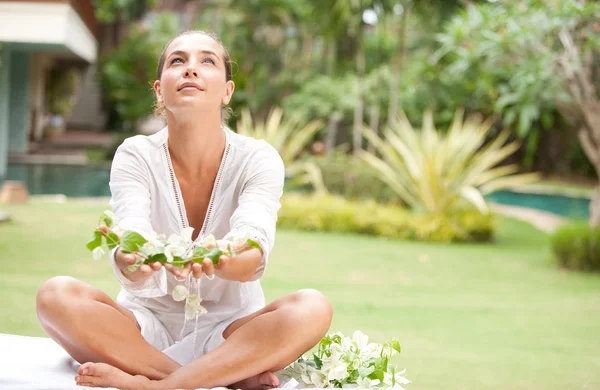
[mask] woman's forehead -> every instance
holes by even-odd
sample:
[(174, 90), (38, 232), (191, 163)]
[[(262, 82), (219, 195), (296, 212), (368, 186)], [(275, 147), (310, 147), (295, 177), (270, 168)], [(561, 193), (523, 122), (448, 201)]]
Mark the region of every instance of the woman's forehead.
[(167, 52), (167, 56), (176, 51), (181, 51), (190, 53), (195, 52), (209, 51), (214, 52), (217, 56), (222, 57), (223, 55), (223, 50), (220, 44), (214, 39), (206, 34), (198, 33), (194, 33), (190, 34), (185, 34), (178, 37), (170, 43)]

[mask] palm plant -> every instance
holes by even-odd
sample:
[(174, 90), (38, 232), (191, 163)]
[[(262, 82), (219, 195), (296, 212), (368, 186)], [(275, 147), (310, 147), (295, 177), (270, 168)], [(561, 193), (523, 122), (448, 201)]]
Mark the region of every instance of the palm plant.
[(279, 107), (273, 107), (264, 122), (254, 120), (248, 108), (242, 110), (240, 119), (237, 124), (237, 133), (264, 140), (274, 147), (279, 153), (286, 167), (286, 176), (291, 179), (292, 185), (303, 185), (310, 184), (317, 193), (327, 193), (320, 168), (314, 162), (301, 158), (306, 147), (317, 132), (323, 128), (323, 123), (319, 121), (312, 121), (306, 124), (302, 123), (302, 113), (298, 111), (284, 118), (283, 110)]
[(384, 130), (382, 139), (372, 129), (366, 129), (365, 135), (375, 147), (376, 153), (361, 151), (358, 155), (376, 171), (379, 178), (393, 189), (408, 206), (416, 210), (423, 210), (436, 215), (445, 215), (459, 210), (468, 205), (473, 205), (483, 213), (489, 212), (484, 196), (494, 191), (532, 182), (539, 178), (536, 173), (517, 174), (519, 168), (515, 165), (496, 166), (520, 148), (517, 142), (506, 143), (509, 136), (509, 131), (502, 131), (493, 141), (485, 143), (492, 120), (483, 120), (478, 116), (472, 115), (463, 122), (463, 113), (460, 109), (456, 114), (452, 125), (446, 134), (439, 134), (435, 129), (431, 112), (425, 112), (422, 131), (415, 131), (404, 114), (400, 115)]

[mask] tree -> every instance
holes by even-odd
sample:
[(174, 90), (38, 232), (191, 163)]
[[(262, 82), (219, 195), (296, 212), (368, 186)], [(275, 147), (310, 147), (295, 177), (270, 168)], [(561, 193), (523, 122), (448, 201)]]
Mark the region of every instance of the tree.
[[(598, 90), (600, 83), (600, 73), (597, 69), (600, 64), (600, 3), (582, 0), (560, 0), (553, 3), (537, 0), (526, 0), (511, 4), (489, 4), (473, 6), (453, 19), (439, 38), (443, 46), (434, 58), (446, 62), (448, 73), (456, 79), (470, 77), (492, 101), (497, 112), (502, 114), (504, 126), (515, 125), (522, 136), (531, 129), (535, 121), (548, 122), (553, 120), (546, 115), (549, 111), (558, 109), (571, 123), (587, 156), (595, 167), (596, 173), (600, 178), (600, 98)], [(600, 184), (590, 207), (590, 225), (600, 226)]]

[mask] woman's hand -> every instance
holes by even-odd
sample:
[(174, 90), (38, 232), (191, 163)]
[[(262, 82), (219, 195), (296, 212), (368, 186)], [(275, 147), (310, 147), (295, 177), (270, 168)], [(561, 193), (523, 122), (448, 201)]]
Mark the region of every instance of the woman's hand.
[[(159, 261), (151, 264), (142, 264), (136, 271), (130, 272), (126, 269), (137, 262), (138, 256), (136, 253), (130, 253), (126, 254), (122, 253), (120, 248), (118, 248), (115, 253), (115, 262), (120, 271), (127, 279), (134, 282), (142, 280), (152, 275), (156, 271), (160, 270), (162, 265)], [(109, 227), (104, 226), (99, 229), (106, 235), (109, 231)]]
[(207, 258), (203, 260), (201, 264), (194, 262), (188, 263), (183, 269), (179, 269), (167, 263), (164, 264), (165, 268), (175, 276), (178, 278), (183, 279), (187, 278), (190, 273), (192, 273), (194, 278), (200, 278), (204, 274), (210, 277), (210, 276), (214, 275), (215, 271), (220, 268), (223, 261), (227, 262), (227, 257), (222, 255), (217, 266), (214, 266), (211, 260)]

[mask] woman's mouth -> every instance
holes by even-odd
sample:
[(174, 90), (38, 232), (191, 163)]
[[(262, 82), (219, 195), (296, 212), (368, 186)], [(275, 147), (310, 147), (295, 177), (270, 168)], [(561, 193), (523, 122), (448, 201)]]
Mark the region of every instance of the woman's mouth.
[(187, 83), (183, 83), (178, 89), (178, 91), (193, 89), (200, 90), (198, 91), (203, 91), (203, 90), (198, 84), (191, 82), (185, 82)]

